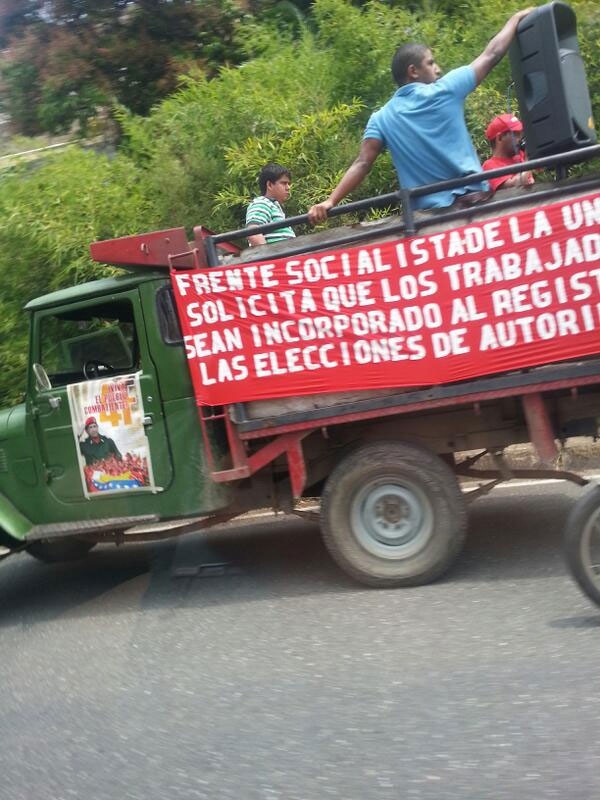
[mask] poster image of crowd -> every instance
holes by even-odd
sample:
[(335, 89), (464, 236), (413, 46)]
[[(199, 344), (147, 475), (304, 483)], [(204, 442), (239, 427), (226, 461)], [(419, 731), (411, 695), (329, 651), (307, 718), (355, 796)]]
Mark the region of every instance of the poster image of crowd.
[(143, 425), (144, 416), (138, 374), (105, 378), (69, 385), (68, 392), (72, 428), (79, 459), (84, 496), (91, 498), (126, 491), (155, 490), (149, 444)]

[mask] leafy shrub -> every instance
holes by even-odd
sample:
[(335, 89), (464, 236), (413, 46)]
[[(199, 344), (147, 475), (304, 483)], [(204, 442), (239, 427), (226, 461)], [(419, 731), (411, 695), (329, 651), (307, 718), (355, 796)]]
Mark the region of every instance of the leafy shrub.
[(122, 156), (112, 160), (72, 146), (67, 151), (48, 160), (44, 166), (33, 171), (27, 166), (3, 173), (0, 188), (0, 359), (3, 365), (0, 401), (14, 400), (23, 388), (23, 368), (26, 352), (27, 319), (21, 308), (27, 301), (46, 292), (106, 274), (106, 270), (90, 260), (88, 247), (91, 241), (118, 236), (162, 224), (143, 188), (139, 171), (130, 160)]
[[(88, 258), (89, 241), (157, 228), (202, 223), (220, 232), (242, 226), (246, 204), (256, 192), (256, 177), (263, 163), (276, 159), (292, 170), (292, 194), (286, 210), (293, 215), (328, 195), (358, 151), (362, 130), (370, 113), (387, 100), (394, 88), (389, 68), (393, 50), (407, 39), (428, 42), (445, 71), (473, 60), (521, 3), (495, 0), (415, 0), (409, 3), (372, 1), (359, 5), (346, 0), (315, 0), (310, 14), (302, 1), (303, 18), (283, 3), (271, 21), (262, 24), (250, 17), (235, 34), (230, 3), (223, 5), (227, 30), (226, 50), (213, 52), (214, 58), (244, 62), (239, 66), (223, 66), (212, 79), (206, 69), (197, 69), (180, 78), (177, 90), (141, 118), (119, 105), (115, 112), (122, 134), (120, 154), (113, 160), (75, 147), (50, 159), (42, 168), (3, 171), (0, 182), (0, 355), (3, 365), (1, 394), (6, 401), (17, 396), (25, 357), (25, 319), (20, 307), (32, 296), (106, 273)], [(482, 159), (490, 153), (482, 132), (491, 118), (505, 110), (510, 74), (506, 58), (468, 99), (466, 110), (469, 127)], [(573, 0), (596, 119), (600, 119), (600, 13), (596, 0)], [(383, 155), (351, 199), (390, 192), (398, 185), (389, 156)], [(20, 63), (11, 76), (14, 97), (26, 120), (32, 76)], [(66, 119), (64, 110), (54, 109), (49, 95), (49, 118)], [(217, 13), (215, 30), (224, 22)], [(290, 22), (282, 29), (280, 21), (284, 17)], [(207, 0), (204, 7), (217, 8)]]

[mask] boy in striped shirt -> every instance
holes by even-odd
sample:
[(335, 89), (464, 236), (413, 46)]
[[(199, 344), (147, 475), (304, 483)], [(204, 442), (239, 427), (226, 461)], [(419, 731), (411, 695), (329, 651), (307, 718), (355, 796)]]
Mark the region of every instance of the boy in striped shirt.
[[(259, 176), (259, 184), (261, 195), (255, 198), (248, 207), (246, 215), (246, 226), (251, 227), (281, 220), (285, 220), (285, 214), (281, 205), (290, 195), (290, 172), (279, 164), (271, 163), (263, 167)], [(289, 226), (285, 226), (265, 234), (258, 234), (248, 237), (249, 246), (255, 246), (273, 243), (296, 237), (293, 229)]]

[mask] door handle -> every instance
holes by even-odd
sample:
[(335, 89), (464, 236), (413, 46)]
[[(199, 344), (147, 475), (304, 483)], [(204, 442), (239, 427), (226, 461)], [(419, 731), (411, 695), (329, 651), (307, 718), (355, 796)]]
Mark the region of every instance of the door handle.
[(54, 409), (58, 409), (60, 407), (62, 400), (63, 399), (59, 396), (53, 397), (55, 396), (51, 396), (47, 397), (50, 408)]
[(143, 422), (144, 428), (153, 424), (153, 417), (150, 413), (149, 415), (145, 415), (143, 419)]

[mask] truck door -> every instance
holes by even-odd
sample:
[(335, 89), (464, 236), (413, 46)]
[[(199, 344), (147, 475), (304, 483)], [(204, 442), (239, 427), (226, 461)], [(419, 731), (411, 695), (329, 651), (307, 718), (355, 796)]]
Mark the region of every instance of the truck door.
[[(156, 494), (125, 492), (119, 498), (112, 494), (113, 501), (121, 506), (126, 500), (140, 506), (139, 512), (132, 507), (131, 513), (159, 513), (161, 492), (168, 488), (174, 476), (164, 420), (157, 376), (148, 350), (138, 289), (94, 299), (36, 311), (32, 328), (32, 362), (39, 364), (49, 379), (49, 385), (42, 387), (39, 379), (31, 378), (32, 410), (40, 453), (49, 490), (55, 500), (65, 503), (85, 503), (81, 468), (72, 424), (67, 391), (69, 385), (99, 378), (139, 373), (146, 435), (148, 439), (155, 485), (160, 489)], [(100, 433), (110, 437), (110, 420), (97, 414)], [(105, 506), (99, 516), (105, 516), (108, 510)]]

